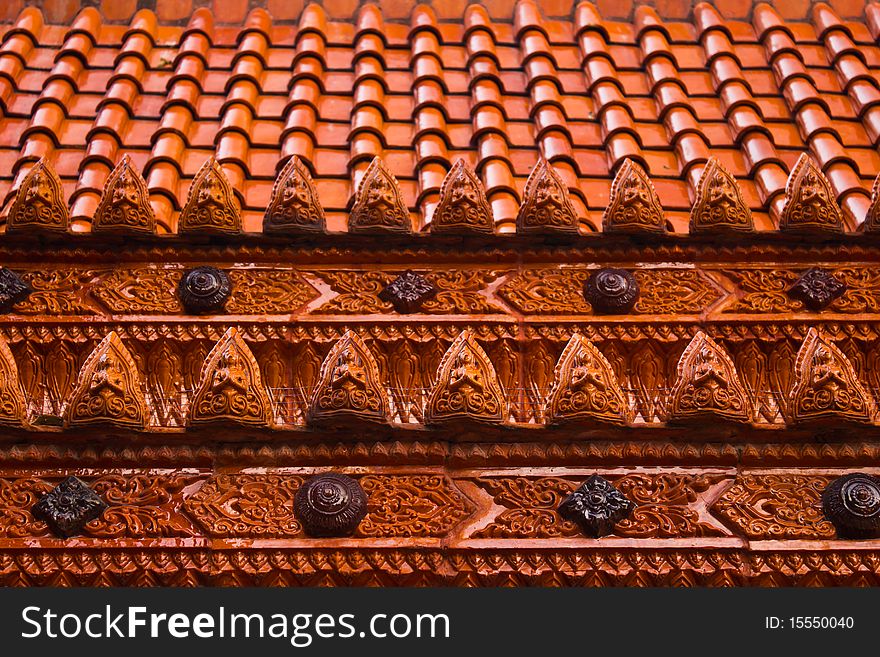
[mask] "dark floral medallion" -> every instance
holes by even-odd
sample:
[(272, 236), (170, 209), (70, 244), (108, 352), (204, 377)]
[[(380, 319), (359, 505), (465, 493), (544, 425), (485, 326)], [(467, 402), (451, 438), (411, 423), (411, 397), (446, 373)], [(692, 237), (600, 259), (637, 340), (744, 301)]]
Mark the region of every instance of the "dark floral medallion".
[(222, 310), (231, 293), (231, 283), (227, 273), (215, 267), (209, 266), (200, 266), (186, 272), (182, 278), (179, 287), (179, 296), (185, 308), (191, 313), (201, 313)]
[(32, 291), (30, 287), (22, 280), (18, 274), (6, 268), (0, 267), (0, 312), (7, 312), (11, 310), (14, 305), (28, 298)]
[(437, 293), (437, 288), (420, 274), (407, 270), (384, 288), (378, 295), (381, 300), (392, 304), (397, 312), (405, 314), (417, 312), (424, 302), (434, 297)]
[(325, 473), (311, 478), (296, 492), (294, 503), (294, 509), (307, 534), (313, 537), (338, 537), (351, 535), (356, 529), (367, 513), (367, 496), (359, 483), (348, 476), (336, 473)]
[(624, 314), (630, 312), (634, 306), (639, 296), (639, 285), (633, 274), (627, 270), (606, 268), (593, 272), (584, 287), (584, 296), (597, 314)]
[(845, 293), (848, 285), (839, 281), (831, 274), (819, 268), (812, 268), (803, 274), (788, 291), (788, 295), (792, 298), (802, 301), (807, 308), (814, 311), (819, 311), (825, 308)]
[(880, 538), (880, 479), (864, 473), (853, 473), (838, 478), (831, 482), (824, 491), (822, 497), (822, 505), (825, 515), (834, 525), (840, 538), (859, 539)]
[(32, 515), (37, 519), (46, 522), (52, 532), (60, 537), (66, 538), (79, 534), (87, 523), (101, 515), (107, 507), (106, 503), (82, 481), (72, 476), (66, 479), (44, 496), (31, 509)]
[(628, 517), (636, 505), (627, 498), (606, 479), (598, 475), (592, 475), (576, 490), (571, 493), (560, 505), (558, 511), (563, 518), (578, 523), (586, 535), (596, 538), (612, 533), (616, 523)]

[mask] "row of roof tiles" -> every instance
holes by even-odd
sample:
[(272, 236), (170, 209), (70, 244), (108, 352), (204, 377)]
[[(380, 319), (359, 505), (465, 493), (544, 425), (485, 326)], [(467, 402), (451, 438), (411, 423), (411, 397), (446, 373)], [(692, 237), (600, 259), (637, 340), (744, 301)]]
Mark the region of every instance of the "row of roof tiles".
[(611, 201), (612, 181), (628, 160), (647, 170), (673, 231), (684, 232), (710, 155), (735, 176), (743, 199), (760, 229), (773, 229), (782, 222), (786, 182), (803, 152), (808, 152), (830, 182), (828, 193), (844, 210), (844, 226), (855, 229), (870, 216), (872, 180), (880, 168), (880, 3), (866, 6), (863, 22), (844, 21), (829, 4), (814, 5), (809, 23), (789, 23), (769, 4), (756, 5), (749, 22), (727, 20), (709, 3), (696, 6), (690, 23), (664, 21), (653, 7), (637, 7), (629, 24), (606, 20), (593, 3), (579, 3), (570, 21), (547, 20), (532, 0), (516, 3), (514, 23), (498, 24), (481, 5), (467, 7), (459, 24), (443, 23), (426, 4), (414, 8), (408, 26), (388, 23), (377, 5), (362, 5), (352, 23), (335, 22), (316, 4), (304, 9), (296, 26), (276, 26), (268, 13), (256, 8), (237, 28), (216, 27), (208, 10), (195, 10), (185, 28), (160, 24), (153, 11), (138, 11), (128, 27), (105, 25), (96, 9), (84, 9), (68, 28), (47, 25), (37, 9), (28, 7), (4, 33), (0, 54), (0, 185), (7, 215), (22, 181), (40, 157), (55, 164), (76, 230), (88, 230), (112, 170), (125, 154), (142, 171), (160, 231), (174, 231), (194, 176), (207, 158), (216, 157), (236, 193), (246, 230), (258, 229), (278, 172), (294, 154), (311, 170), (331, 230), (345, 228), (355, 193), (371, 162), (378, 156), (399, 180), (402, 200), (420, 227), (428, 224), (439, 202), (442, 182), (456, 160), (463, 159), (480, 177), (500, 230), (513, 230), (529, 174), (541, 158), (547, 159), (563, 179), (582, 225), (599, 227)]

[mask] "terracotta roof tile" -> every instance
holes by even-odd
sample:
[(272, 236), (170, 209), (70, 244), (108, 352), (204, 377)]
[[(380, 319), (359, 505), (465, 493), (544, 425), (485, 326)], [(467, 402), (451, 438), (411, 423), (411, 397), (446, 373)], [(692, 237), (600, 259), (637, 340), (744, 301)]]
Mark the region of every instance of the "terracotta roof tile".
[(260, 232), (275, 178), (294, 155), (313, 178), (328, 230), (345, 230), (360, 181), (376, 156), (395, 180), (416, 229), (426, 231), (437, 208), (444, 179), (459, 158), (479, 177), (499, 233), (515, 231), (526, 180), (543, 157), (568, 190), (581, 230), (601, 230), (614, 178), (628, 159), (642, 168), (653, 186), (670, 230), (685, 233), (704, 167), (712, 156), (735, 178), (758, 231), (778, 230), (791, 169), (805, 153), (823, 174), (850, 231), (864, 221), (871, 203), (870, 187), (880, 168), (880, 3), (754, 3), (738, 0), (708, 4), (687, 1), (582, 3), (512, 0), (410, 6), (403, 2), (246, 3), (241, 0), (156, 2), (155, 13), (132, 0), (110, 0), (74, 13), (71, 4), (46, 1), (0, 16), (0, 192), (5, 217), (23, 179), (41, 157), (57, 171), (70, 210), (72, 231), (90, 231), (110, 173), (126, 155), (145, 182), (158, 233), (175, 232), (194, 177), (205, 162), (214, 157), (240, 205), (242, 230)]

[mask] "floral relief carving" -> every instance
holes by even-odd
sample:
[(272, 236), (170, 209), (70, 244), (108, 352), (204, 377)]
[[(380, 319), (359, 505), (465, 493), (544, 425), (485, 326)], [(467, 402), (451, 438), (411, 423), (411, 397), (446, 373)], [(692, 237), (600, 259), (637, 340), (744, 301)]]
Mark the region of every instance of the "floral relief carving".
[(742, 191), (732, 174), (714, 157), (710, 157), (704, 168), (696, 187), (696, 195), (690, 216), (690, 232), (695, 233), (724, 231), (754, 232), (754, 227), (751, 212), (742, 195)]
[(113, 424), (132, 429), (143, 429), (149, 415), (136, 362), (116, 333), (112, 330), (95, 348), (87, 358), (79, 373), (77, 384), (65, 410), (65, 423), (70, 427), (98, 422)]
[(146, 183), (140, 173), (133, 168), (130, 157), (127, 153), (109, 175), (105, 183), (103, 194), (92, 220), (92, 230), (97, 231), (112, 231), (146, 233), (154, 233), (156, 221), (149, 199), (149, 195)]
[(439, 203), (434, 212), (430, 226), (431, 233), (494, 233), (494, 221), (491, 206), (488, 201), (481, 181), (462, 159), (457, 159), (441, 184)]
[(608, 362), (595, 346), (580, 334), (575, 334), (567, 344), (556, 365), (553, 382), (547, 400), (544, 413), (547, 421), (553, 423), (576, 419), (590, 419), (626, 425), (628, 418), (628, 402)]
[(376, 157), (371, 162), (359, 183), (354, 203), (349, 216), (349, 231), (354, 232), (364, 232), (387, 231), (408, 233), (413, 230), (409, 212), (400, 190), (397, 180), (387, 168), (380, 158)]
[(559, 173), (541, 156), (527, 179), (523, 195), (523, 201), (517, 216), (517, 232), (561, 232), (578, 233), (578, 218), (566, 186)]
[(678, 363), (676, 380), (670, 395), (668, 418), (673, 420), (711, 415), (742, 422), (749, 422), (753, 415), (751, 402), (741, 382), (733, 362), (727, 351), (701, 330), (694, 337), (685, 349)]
[(245, 315), (268, 314), (285, 314), (294, 312), (318, 296), (317, 292), (296, 270), (248, 269), (231, 269), (228, 274), (232, 282), (232, 295), (225, 307), (228, 313)]
[(312, 179), (306, 167), (297, 156), (293, 156), (287, 162), (275, 180), (263, 222), (263, 232), (274, 233), (322, 232), (325, 228), (325, 215)]
[(834, 526), (823, 515), (821, 501), (822, 492), (835, 477), (818, 475), (800, 475), (784, 473), (766, 474), (754, 474), (748, 473), (739, 475), (733, 485), (724, 492), (712, 508), (713, 512), (739, 533), (753, 539), (829, 539), (835, 536)]
[[(268, 474), (239, 474), (214, 476), (185, 501), (185, 509), (211, 537), (290, 538), (304, 536), (303, 527), (294, 512), (294, 498), (306, 479), (303, 475)], [(355, 536), (375, 538), (444, 536), (471, 513), (472, 505), (447, 478), (441, 475), (371, 475), (356, 479), (368, 496), (368, 513), (355, 530)]]
[(824, 174), (806, 153), (802, 153), (790, 174), (786, 186), (786, 200), (780, 216), (779, 228), (783, 231), (832, 232), (842, 232), (845, 227), (842, 213), (836, 202), (836, 197), (833, 188)]
[(22, 387), (16, 363), (12, 353), (6, 341), (0, 337), (0, 425), (15, 426), (27, 425), (27, 404)]
[(438, 369), (437, 378), (430, 391), (425, 414), (427, 424), (459, 419), (467, 419), (499, 424), (505, 420), (505, 408), (504, 395), (491, 360), (469, 331), (465, 330), (456, 339), (445, 353)]
[(635, 162), (627, 158), (620, 167), (612, 183), (609, 202), (603, 215), (603, 231), (608, 232), (649, 232), (662, 233), (666, 232), (665, 214), (653, 185), (643, 168)]
[[(434, 296), (422, 302), (418, 312), (429, 314), (478, 314), (505, 313), (503, 309), (490, 302), (483, 292), (488, 285), (505, 272), (496, 270), (451, 270), (423, 272), (421, 276), (438, 290)], [(317, 271), (312, 273), (329, 284), (337, 295), (315, 310), (315, 314), (393, 314), (395, 310), (391, 302), (382, 299), (382, 291), (395, 280), (396, 273), (380, 271)]]
[(211, 157), (203, 164), (192, 181), (186, 202), (179, 216), (178, 229), (180, 233), (201, 232), (228, 234), (235, 234), (241, 232), (241, 221), (239, 203), (225, 174), (215, 158)]
[(791, 404), (790, 413), (794, 422), (827, 417), (838, 417), (863, 422), (870, 422), (874, 414), (873, 403), (860, 382), (850, 362), (838, 347), (820, 336), (816, 328), (811, 328), (797, 354), (794, 371), (794, 380), (790, 394)]
[(121, 313), (137, 312), (142, 313), (175, 314), (183, 310), (176, 292), (181, 276), (181, 270), (150, 267), (132, 269), (118, 269), (101, 278), (98, 284), (92, 287), (92, 293), (110, 312)]
[(247, 425), (269, 426), (273, 416), (269, 397), (262, 383), (259, 366), (252, 352), (240, 336), (236, 327), (230, 327), (209, 353), (201, 369), (199, 382), (190, 402), (187, 422), (191, 425), (217, 421), (230, 421)]
[[(700, 508), (703, 503), (700, 495), (726, 479), (723, 475), (707, 474), (661, 473), (647, 474), (606, 475), (616, 489), (636, 504), (629, 517), (616, 523), (614, 533), (619, 536), (638, 538), (675, 538), (725, 535), (722, 528), (702, 519)], [(582, 530), (575, 522), (561, 518), (556, 509), (581, 482), (559, 477), (485, 477), (476, 479), (476, 483), (492, 495), (495, 504), (504, 508), (491, 523), (473, 534), (472, 538), (572, 538), (582, 536)]]
[(376, 359), (358, 335), (349, 330), (333, 346), (322, 364), (318, 382), (312, 394), (309, 409), (309, 419), (315, 422), (339, 420), (363, 420), (375, 422), (388, 422), (388, 398), (382, 383)]
[[(498, 289), (498, 295), (524, 314), (591, 314), (591, 307), (584, 298), (583, 291), (591, 270), (583, 268), (526, 269), (507, 280)], [(703, 272), (695, 269), (642, 269), (633, 272), (640, 291), (633, 311), (637, 314), (696, 314), (718, 301), (722, 293)]]
[(69, 219), (69, 213), (60, 179), (46, 158), (41, 158), (27, 173), (20, 184), (7, 218), (7, 230), (13, 232), (26, 230), (35, 231), (43, 230), (57, 232), (67, 231)]
[(86, 289), (99, 273), (95, 270), (73, 269), (43, 271), (31, 270), (22, 272), (22, 278), (32, 290), (27, 299), (16, 304), (15, 313), (29, 315), (61, 315), (94, 314), (97, 309), (86, 299)]

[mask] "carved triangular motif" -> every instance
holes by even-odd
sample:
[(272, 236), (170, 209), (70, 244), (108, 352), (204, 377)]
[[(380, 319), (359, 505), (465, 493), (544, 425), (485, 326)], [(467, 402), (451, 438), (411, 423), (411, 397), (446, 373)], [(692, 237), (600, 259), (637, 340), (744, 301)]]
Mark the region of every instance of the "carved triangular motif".
[(858, 379), (851, 363), (839, 348), (821, 337), (816, 329), (811, 328), (796, 356), (794, 380), (790, 396), (790, 413), (794, 422), (829, 417), (844, 418), (859, 422), (870, 422), (874, 414), (873, 403)]
[(11, 426), (21, 426), (27, 424), (27, 402), (23, 390), (14, 358), (5, 340), (0, 337), (0, 425)]
[(880, 229), (880, 173), (874, 180), (872, 188), (870, 204), (863, 225), (864, 231), (875, 231)]
[(670, 395), (668, 415), (670, 420), (675, 420), (712, 415), (736, 421), (750, 422), (753, 415), (752, 403), (743, 386), (730, 356), (725, 349), (700, 330), (693, 338), (684, 351), (678, 363), (676, 379)]
[(325, 217), (323, 208), (320, 203), (316, 189), (307, 169), (298, 157), (293, 156), (287, 162), (275, 180), (263, 222), (263, 231), (269, 233), (273, 232), (280, 233), (321, 232), (325, 230)]
[(241, 221), (239, 204), (235, 197), (232, 187), (218, 162), (212, 156), (201, 167), (194, 178), (189, 191), (186, 203), (181, 211), (177, 227), (180, 233), (197, 232), (236, 234), (241, 232)]
[(458, 419), (468, 419), (492, 423), (502, 423), (505, 418), (504, 395), (493, 366), (488, 356), (469, 331), (465, 330), (456, 339), (445, 353), (440, 363), (436, 379), (430, 391), (425, 414), (426, 423), (435, 423)]
[(80, 371), (74, 391), (65, 409), (65, 425), (74, 426), (95, 423), (108, 423), (128, 428), (141, 429), (145, 426), (148, 414), (141, 381), (136, 362), (115, 331), (111, 331), (91, 352)]
[(603, 215), (603, 230), (607, 232), (645, 232), (662, 233), (666, 232), (665, 217), (662, 206), (652, 183), (640, 165), (627, 158), (621, 166), (613, 181), (608, 205)]
[(833, 188), (828, 180), (812, 159), (807, 154), (802, 153), (790, 174), (786, 185), (785, 194), (786, 200), (780, 217), (779, 230), (811, 232), (842, 232), (844, 228), (843, 216), (836, 202)]
[(412, 226), (409, 211), (401, 193), (396, 179), (377, 156), (372, 160), (359, 184), (354, 204), (349, 217), (349, 231), (354, 232), (411, 232)]
[(697, 185), (696, 196), (690, 215), (690, 233), (708, 233), (726, 231), (753, 232), (754, 228), (752, 214), (743, 197), (742, 192), (734, 176), (724, 168), (716, 158), (710, 158), (706, 164)]
[(457, 159), (441, 184), (440, 199), (433, 215), (430, 227), (431, 232), (440, 233), (494, 233), (494, 223), (492, 209), (488, 201), (481, 181), (462, 159)]
[(583, 336), (576, 333), (571, 338), (562, 353), (555, 367), (554, 378), (545, 406), (545, 415), (550, 423), (586, 418), (617, 424), (626, 424), (629, 416), (627, 399), (616, 378), (610, 364), (601, 352)]
[(558, 232), (576, 233), (578, 229), (578, 218), (565, 183), (557, 172), (542, 156), (528, 177), (524, 190), (523, 201), (517, 216), (517, 231), (527, 233)]
[(24, 177), (18, 189), (7, 219), (7, 231), (40, 231), (63, 232), (67, 230), (69, 221), (69, 213), (60, 179), (46, 158), (41, 158)]
[(313, 392), (309, 407), (309, 419), (314, 422), (354, 419), (381, 422), (388, 421), (388, 403), (386, 391), (382, 385), (378, 364), (372, 354), (359, 336), (351, 331), (347, 332), (335, 343), (322, 364), (318, 383)]
[(242, 424), (265, 426), (272, 424), (272, 412), (270, 400), (262, 382), (259, 366), (252, 352), (240, 336), (236, 328), (230, 327), (208, 354), (202, 367), (199, 382), (189, 406), (187, 424), (193, 425), (219, 421), (230, 421)]
[(100, 202), (93, 218), (92, 227), (93, 231), (108, 231), (150, 233), (155, 231), (155, 217), (149, 201), (149, 195), (146, 183), (140, 173), (133, 168), (130, 157), (126, 154), (119, 163), (108, 176)]

